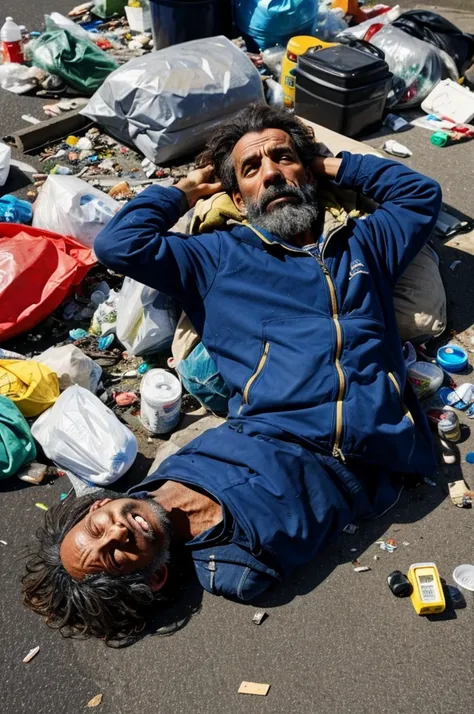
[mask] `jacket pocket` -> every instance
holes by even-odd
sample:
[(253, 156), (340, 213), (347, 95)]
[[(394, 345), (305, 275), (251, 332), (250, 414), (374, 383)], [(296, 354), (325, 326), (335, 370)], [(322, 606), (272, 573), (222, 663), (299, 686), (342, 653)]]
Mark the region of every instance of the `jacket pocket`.
[(267, 361), (270, 348), (270, 343), (265, 340), (262, 354), (256, 368), (246, 383), (243, 389), (242, 396), (242, 403), (239, 409), (239, 414), (244, 407), (249, 404), (249, 396), (252, 386), (261, 374), (264, 368)]
[(403, 413), (403, 415), (409, 419), (412, 424), (414, 424), (414, 419), (410, 411), (404, 402), (402, 394), (401, 388), (395, 376), (392, 372), (387, 372), (388, 376), (391, 381), (395, 387), (398, 394)]

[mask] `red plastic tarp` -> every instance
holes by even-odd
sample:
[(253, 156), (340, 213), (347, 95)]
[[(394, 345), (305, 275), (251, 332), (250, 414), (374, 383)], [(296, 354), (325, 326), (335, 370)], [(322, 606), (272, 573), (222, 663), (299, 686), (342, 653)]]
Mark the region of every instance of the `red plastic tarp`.
[(0, 342), (11, 338), (25, 331), (29, 330), (52, 313), (60, 304), (81, 282), (96, 260), (91, 250), (85, 247), (72, 238), (29, 226), (10, 223), (0, 223)]

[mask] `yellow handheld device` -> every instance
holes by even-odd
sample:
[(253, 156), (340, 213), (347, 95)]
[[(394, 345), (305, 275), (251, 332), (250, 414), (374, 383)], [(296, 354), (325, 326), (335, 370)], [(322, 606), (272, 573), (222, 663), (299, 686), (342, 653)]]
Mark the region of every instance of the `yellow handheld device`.
[(434, 563), (428, 562), (426, 563), (416, 563), (410, 566), (407, 577), (411, 584), (413, 589), (411, 596), (411, 601), (416, 612), (420, 615), (434, 614), (443, 612), (446, 606), (445, 599), (441, 582), (437, 567)]

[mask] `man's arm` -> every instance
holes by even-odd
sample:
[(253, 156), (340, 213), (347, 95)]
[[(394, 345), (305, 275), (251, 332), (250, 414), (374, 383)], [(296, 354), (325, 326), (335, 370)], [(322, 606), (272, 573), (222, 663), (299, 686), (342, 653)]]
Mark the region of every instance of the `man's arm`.
[(172, 225), (201, 197), (221, 190), (220, 183), (207, 183), (212, 174), (210, 168), (195, 170), (171, 189), (154, 186), (147, 189), (121, 209), (97, 237), (94, 244), (94, 250), (101, 263), (118, 272), (174, 297), (184, 305), (199, 296), (203, 297), (214, 280), (219, 258), (219, 247), (217, 234), (188, 236), (167, 233)]
[(357, 221), (354, 233), (371, 246), (379, 261), (386, 266), (389, 276), (394, 284), (430, 236), (436, 222), (441, 205), (441, 189), (437, 182), (414, 171), (401, 163), (372, 156), (353, 155), (347, 152), (342, 152), (342, 158), (316, 158), (313, 167), (314, 173), (334, 179), (336, 184), (344, 188), (350, 188), (372, 199), (380, 205), (370, 217)]

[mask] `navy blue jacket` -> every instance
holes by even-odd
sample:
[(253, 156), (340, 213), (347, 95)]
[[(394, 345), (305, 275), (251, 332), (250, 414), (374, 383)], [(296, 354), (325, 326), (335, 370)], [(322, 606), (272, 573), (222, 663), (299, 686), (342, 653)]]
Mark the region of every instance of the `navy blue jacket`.
[[(335, 459), (353, 474), (363, 464), (391, 471), (430, 473), (434, 467), (430, 432), (412, 390), (408, 387), (392, 298), (393, 285), (430, 235), (435, 224), (442, 196), (438, 184), (397, 162), (345, 153), (335, 183), (363, 194), (381, 205), (365, 220), (350, 221), (327, 236), (320, 255), (286, 244), (277, 236), (251, 226), (239, 224), (229, 230), (194, 236), (173, 235), (168, 232), (186, 208), (184, 194), (177, 188), (150, 187), (120, 211), (96, 239), (94, 250), (103, 264), (176, 298), (195, 326), (230, 389), (229, 422), (220, 435), (218, 449), (214, 437), (201, 437), (199, 448), (187, 447), (160, 467), (159, 476), (172, 475), (201, 486), (224, 501), (234, 525), (242, 526), (242, 510), (228, 504), (223, 491), (232, 465), (229, 460), (237, 433), (266, 444), (294, 444), (312, 456), (301, 465), (301, 483), (307, 492), (310, 469), (318, 473)], [(280, 495), (274, 502), (273, 519), (282, 521), (291, 482), (298, 489), (288, 460), (270, 459), (267, 445), (250, 469), (266, 477)], [(269, 556), (272, 569), (288, 572), (302, 560), (278, 548), (272, 553), (276, 533), (255, 522), (251, 527), (259, 533), (259, 546), (247, 544), (248, 550)], [(324, 507), (326, 515), (341, 507), (335, 494), (318, 489), (317, 501), (309, 500), (312, 514)], [(330, 532), (337, 532), (351, 514), (351, 505), (342, 520), (331, 516)], [(353, 503), (334, 475), (340, 468), (333, 463), (330, 476), (347, 503)], [(358, 516), (373, 511), (374, 499), (356, 508)], [(192, 481), (205, 463), (213, 471)], [(247, 486), (239, 498), (254, 498)], [(315, 548), (300, 549), (304, 560)], [(321, 546), (326, 538), (313, 537), (313, 541)], [(264, 467), (272, 461), (271, 477)], [(240, 468), (249, 470), (244, 456)], [(368, 493), (362, 478), (359, 488)], [(381, 474), (380, 487), (387, 481)]]

